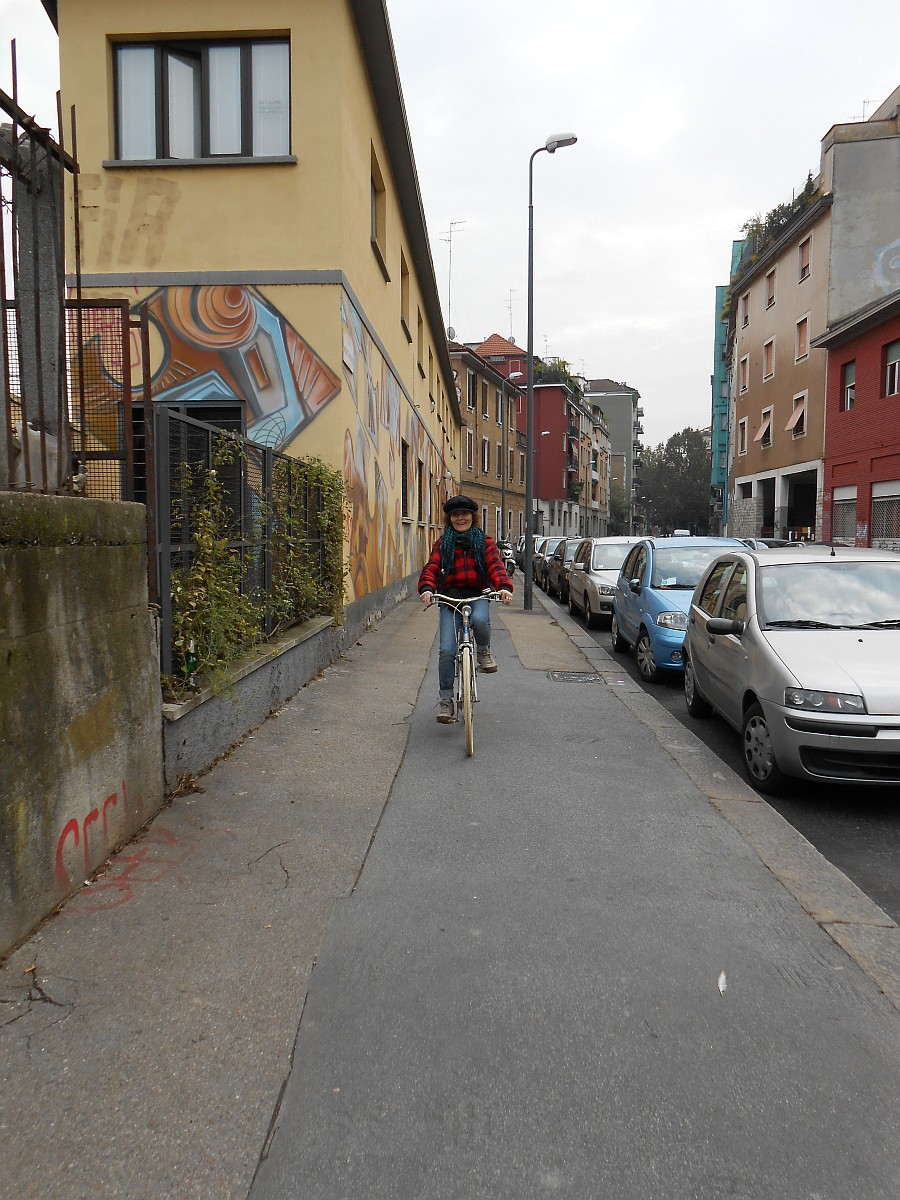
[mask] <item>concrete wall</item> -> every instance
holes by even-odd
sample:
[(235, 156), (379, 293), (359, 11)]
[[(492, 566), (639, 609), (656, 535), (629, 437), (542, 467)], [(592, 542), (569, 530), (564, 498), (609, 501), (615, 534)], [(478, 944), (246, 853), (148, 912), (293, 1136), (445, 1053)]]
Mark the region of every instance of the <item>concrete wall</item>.
[(142, 506), (83, 499), (0, 492), (0, 887), (0, 954), (23, 937), (159, 809), (163, 801), (159, 672), (147, 603), (145, 511)]
[(727, 532), (728, 536), (742, 538), (759, 536), (763, 518), (763, 504), (761, 496), (743, 499), (735, 498), (731, 500), (728, 511)]

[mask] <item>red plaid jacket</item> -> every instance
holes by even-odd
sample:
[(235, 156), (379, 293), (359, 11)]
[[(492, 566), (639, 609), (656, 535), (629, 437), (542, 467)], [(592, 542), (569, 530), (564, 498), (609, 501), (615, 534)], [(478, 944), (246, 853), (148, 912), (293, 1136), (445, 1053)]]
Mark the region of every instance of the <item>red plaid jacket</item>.
[(425, 591), (438, 592), (458, 598), (476, 597), (489, 585), (493, 590), (513, 592), (513, 585), (505, 569), (496, 544), (490, 537), (486, 536), (485, 558), (487, 570), (487, 579), (482, 575), (476, 564), (474, 553), (470, 550), (456, 549), (452, 568), (445, 578), (441, 576), (441, 539), (435, 543), (428, 560), (419, 577), (418, 590), (420, 594)]

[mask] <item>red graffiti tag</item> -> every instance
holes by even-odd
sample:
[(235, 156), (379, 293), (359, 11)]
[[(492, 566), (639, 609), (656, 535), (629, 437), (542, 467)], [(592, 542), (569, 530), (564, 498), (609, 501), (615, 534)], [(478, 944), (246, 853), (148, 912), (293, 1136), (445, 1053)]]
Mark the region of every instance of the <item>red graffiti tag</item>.
[[(61, 891), (71, 891), (72, 881), (63, 859), (67, 841), (71, 838), (76, 848), (81, 844), (83, 849), (84, 875), (90, 874), (92, 859), (89, 836), (89, 828), (101, 820), (101, 809), (93, 808), (86, 814), (80, 827), (77, 818), (71, 818), (65, 825), (57, 843), (55, 863), (56, 887)], [(118, 793), (112, 793), (105, 798), (102, 807), (102, 833), (103, 843), (99, 853), (92, 856), (95, 865), (101, 861), (110, 843), (109, 808), (118, 806)], [(123, 779), (121, 784), (123, 817), (128, 817), (128, 801), (126, 783)], [(142, 795), (138, 793), (135, 800), (134, 815), (140, 819), (143, 812)], [(94, 837), (95, 843), (97, 834), (95, 831)]]

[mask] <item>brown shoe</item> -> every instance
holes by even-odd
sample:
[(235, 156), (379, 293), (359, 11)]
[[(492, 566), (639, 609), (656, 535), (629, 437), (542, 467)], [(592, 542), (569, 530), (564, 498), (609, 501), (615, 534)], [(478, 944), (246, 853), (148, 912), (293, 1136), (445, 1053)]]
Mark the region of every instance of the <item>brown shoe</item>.
[(486, 648), (478, 650), (478, 669), (484, 673), (495, 673), (498, 669), (498, 665), (491, 652), (490, 648)]
[(454, 703), (452, 699), (442, 699), (437, 706), (436, 715), (436, 720), (440, 723), (448, 724), (456, 721)]

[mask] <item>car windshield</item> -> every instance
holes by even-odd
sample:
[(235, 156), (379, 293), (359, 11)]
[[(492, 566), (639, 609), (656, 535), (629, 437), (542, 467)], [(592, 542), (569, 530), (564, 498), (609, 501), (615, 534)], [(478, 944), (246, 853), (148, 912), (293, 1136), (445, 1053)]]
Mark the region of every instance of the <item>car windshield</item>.
[(900, 628), (900, 561), (853, 561), (836, 559), (825, 562), (780, 564), (760, 566), (757, 604), (761, 624), (769, 628)]
[(612, 570), (619, 571), (630, 548), (630, 543), (609, 544), (595, 545), (593, 549), (591, 562), (592, 570), (598, 571), (605, 570)]
[(721, 551), (721, 546), (712, 546), (704, 548), (684, 546), (667, 548), (657, 546), (654, 555), (651, 587), (661, 589), (694, 589), (709, 564)]
[(565, 562), (570, 563), (573, 559), (579, 543), (575, 542), (567, 545), (565, 551)]

